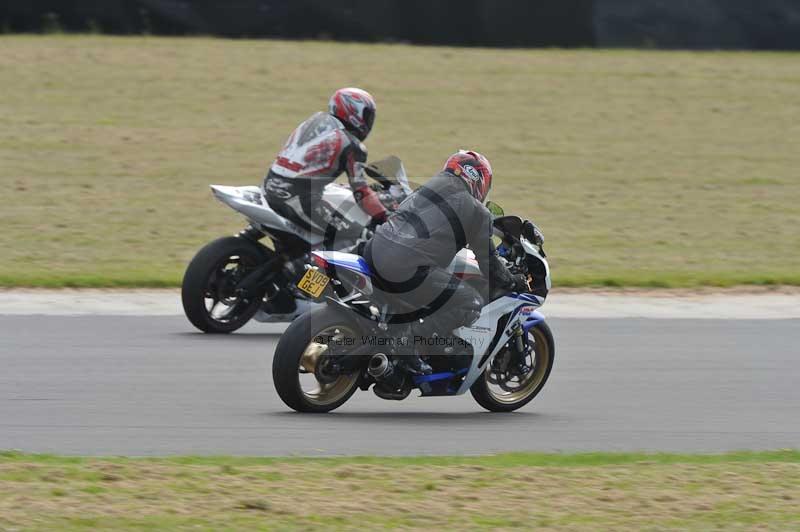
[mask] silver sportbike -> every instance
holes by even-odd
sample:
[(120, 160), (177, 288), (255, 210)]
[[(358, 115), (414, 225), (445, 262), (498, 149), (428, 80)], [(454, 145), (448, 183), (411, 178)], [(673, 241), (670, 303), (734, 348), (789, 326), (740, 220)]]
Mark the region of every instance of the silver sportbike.
[[(268, 204), (261, 187), (210, 185), (214, 197), (246, 218), (249, 225), (237, 235), (219, 238), (201, 248), (188, 265), (182, 283), (182, 302), (185, 313), (190, 322), (201, 331), (209, 333), (229, 333), (240, 328), (253, 318), (260, 322), (290, 321), (318, 305), (294, 285), (297, 277), (304, 273), (312, 250), (353, 250), (370, 236), (373, 229), (370, 216), (358, 206), (349, 187), (336, 183), (325, 186), (322, 200), (338, 213), (336, 224), (323, 234), (309, 231), (278, 214)], [(398, 157), (391, 156), (365, 166), (365, 173), (377, 181), (371, 185), (387, 208), (391, 208), (411, 192), (402, 162)], [(287, 314), (267, 314), (266, 303), (282, 291), (289, 291), (296, 303), (295, 310)]]

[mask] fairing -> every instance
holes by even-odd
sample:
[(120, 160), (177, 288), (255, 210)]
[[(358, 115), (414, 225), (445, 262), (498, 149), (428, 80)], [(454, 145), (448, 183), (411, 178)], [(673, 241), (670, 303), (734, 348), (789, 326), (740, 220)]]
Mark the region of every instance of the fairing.
[(371, 270), (365, 259), (358, 255), (354, 254), (336, 251), (314, 251), (312, 254), (323, 259), (330, 265), (336, 268), (343, 268), (363, 275), (372, 276)]
[[(468, 372), (456, 394), (465, 393), (482, 374), (495, 355), (501, 350), (510, 337), (509, 333), (519, 321), (525, 328), (530, 321), (530, 328), (545, 318), (535, 310), (542, 304), (538, 301), (532, 301), (528, 294), (511, 294), (494, 300), (484, 307), (478, 320), (470, 326), (456, 329), (455, 335), (470, 343), (473, 347), (473, 358)], [(509, 315), (509, 319), (501, 321), (502, 317)], [(504, 323), (502, 330), (498, 330), (498, 325)]]
[[(309, 231), (281, 216), (270, 208), (260, 188), (256, 186), (247, 186), (239, 187), (219, 185), (211, 185), (212, 192), (217, 199), (243, 215), (253, 224), (266, 230), (273, 230), (295, 234), (307, 242), (313, 247), (321, 245), (325, 236), (321, 234)], [(348, 187), (333, 183), (326, 186), (323, 193), (323, 199), (343, 215), (349, 223), (364, 227), (369, 224), (370, 218), (355, 202), (352, 192)]]

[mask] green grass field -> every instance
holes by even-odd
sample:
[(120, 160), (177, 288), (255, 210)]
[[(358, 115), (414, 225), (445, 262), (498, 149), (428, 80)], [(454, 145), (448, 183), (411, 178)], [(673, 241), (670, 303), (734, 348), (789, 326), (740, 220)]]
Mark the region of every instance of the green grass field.
[(179, 529), (206, 530), (235, 529), (452, 529), (689, 530), (797, 530), (800, 524), (800, 452), (787, 451), (717, 455), (580, 454), (576, 455), (516, 454), (476, 457), (360, 458), (311, 459), (295, 458), (215, 458), (187, 457), (152, 459), (107, 458), (97, 459), (0, 453), (0, 529), (77, 530)]
[(497, 181), (492, 196), (508, 210), (533, 218), (544, 230), (556, 285), (696, 286), (741, 284), (800, 284), (800, 54), (621, 51), (502, 50), (304, 42), (78, 36), (1, 36), (0, 49), (0, 285), (87, 286), (178, 285), (186, 263), (203, 243), (242, 228), (240, 217), (211, 198), (207, 184), (257, 184), (290, 130), (313, 111), (323, 109), (332, 90), (352, 84), (371, 90), (379, 104), (378, 122), (368, 145), (373, 158), (397, 153), (413, 176), (431, 176), (454, 149), (470, 146), (491, 158)]

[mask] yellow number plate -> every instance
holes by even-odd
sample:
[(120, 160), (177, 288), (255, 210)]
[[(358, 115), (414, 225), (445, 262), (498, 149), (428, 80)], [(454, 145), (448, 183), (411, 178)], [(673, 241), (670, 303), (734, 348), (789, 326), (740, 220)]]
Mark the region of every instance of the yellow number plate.
[(329, 283), (329, 278), (323, 273), (314, 269), (309, 269), (300, 280), (297, 284), (297, 287), (314, 298), (318, 298)]

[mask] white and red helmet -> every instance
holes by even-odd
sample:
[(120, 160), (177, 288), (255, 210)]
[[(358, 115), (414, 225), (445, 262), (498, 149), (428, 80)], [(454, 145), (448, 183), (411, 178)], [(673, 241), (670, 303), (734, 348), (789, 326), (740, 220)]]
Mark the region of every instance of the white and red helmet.
[(336, 91), (329, 100), (329, 113), (338, 119), (361, 141), (365, 140), (372, 128), (376, 112), (376, 105), (372, 96), (367, 92), (358, 88), (343, 88)]
[(483, 202), (486, 198), (492, 185), (492, 168), (487, 158), (479, 153), (472, 151), (460, 150), (448, 158), (444, 166), (444, 170), (462, 178), (468, 185), (472, 194), (478, 201)]

